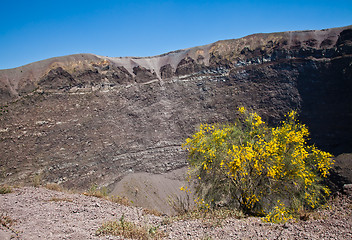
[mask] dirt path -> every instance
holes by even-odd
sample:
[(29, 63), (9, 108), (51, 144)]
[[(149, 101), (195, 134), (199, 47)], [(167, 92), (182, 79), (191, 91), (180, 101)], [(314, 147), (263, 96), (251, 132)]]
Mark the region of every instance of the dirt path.
[(316, 220), (300, 221), (295, 223), (277, 224), (264, 223), (258, 218), (228, 219), (218, 224), (210, 224), (199, 220), (174, 222), (167, 225), (162, 225), (163, 218), (150, 215), (143, 215), (143, 208), (128, 207), (93, 197), (54, 191), (42, 188), (25, 187), (16, 189), (11, 193), (0, 195), (0, 214), (8, 216), (16, 222), (12, 225), (12, 231), (0, 225), (0, 239), (9, 239), (13, 238), (21, 239), (122, 239), (118, 237), (106, 236), (96, 236), (95, 232), (102, 223), (108, 220), (118, 220), (124, 213), (126, 220), (146, 226), (159, 226), (159, 231), (166, 231), (170, 239), (211, 239), (243, 239), (352, 239), (352, 200), (345, 197), (336, 198), (330, 205), (330, 209), (320, 211), (314, 214)]

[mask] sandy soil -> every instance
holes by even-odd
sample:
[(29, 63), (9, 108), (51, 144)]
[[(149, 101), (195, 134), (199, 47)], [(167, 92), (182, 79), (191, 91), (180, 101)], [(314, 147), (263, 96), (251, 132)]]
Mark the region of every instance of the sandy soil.
[(143, 214), (142, 208), (124, 206), (104, 200), (79, 194), (75, 194), (53, 191), (43, 188), (24, 187), (15, 189), (12, 193), (0, 195), (0, 214), (8, 216), (15, 221), (10, 229), (0, 225), (0, 239), (104, 239), (122, 239), (118, 237), (109, 236), (99, 237), (94, 234), (99, 226), (105, 221), (118, 219), (124, 214), (126, 219), (145, 226), (159, 226), (159, 231), (165, 231), (168, 235), (168, 239), (210, 239), (248, 239), (352, 239), (352, 199), (345, 196), (337, 198), (331, 202), (329, 209), (319, 211), (313, 215), (316, 219), (282, 224), (263, 223), (259, 218), (228, 219), (218, 224), (211, 224), (199, 220), (174, 222), (163, 226), (163, 217)]
[(173, 215), (175, 212), (170, 205), (169, 200), (174, 199), (178, 197), (185, 198), (186, 194), (180, 190), (181, 187), (190, 185), (185, 182), (185, 174), (187, 170), (187, 167), (185, 167), (162, 174), (140, 173), (132, 173), (122, 178), (119, 182), (115, 184), (113, 189), (110, 194), (115, 196), (115, 195), (127, 197), (128, 199), (132, 201), (134, 206), (140, 206), (149, 209), (153, 209), (168, 215)]

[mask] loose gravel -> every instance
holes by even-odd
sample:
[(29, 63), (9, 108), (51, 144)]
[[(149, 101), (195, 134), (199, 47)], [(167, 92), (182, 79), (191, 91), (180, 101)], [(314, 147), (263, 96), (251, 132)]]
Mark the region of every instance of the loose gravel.
[(15, 189), (12, 193), (0, 195), (0, 215), (9, 217), (15, 221), (10, 228), (0, 225), (0, 239), (78, 239), (124, 239), (117, 236), (96, 236), (96, 231), (102, 223), (111, 220), (119, 220), (123, 214), (127, 221), (131, 221), (137, 224), (149, 227), (159, 227), (158, 231), (163, 231), (167, 233), (167, 239), (352, 239), (352, 198), (345, 196), (340, 196), (331, 201), (329, 207), (311, 214), (307, 221), (290, 222), (283, 224), (264, 223), (259, 218), (251, 217), (240, 219), (234, 219), (230, 218), (222, 221), (182, 220), (165, 224), (167, 218), (144, 214), (142, 208), (123, 206), (106, 200), (79, 194), (74, 194), (49, 190), (44, 188), (24, 187)]

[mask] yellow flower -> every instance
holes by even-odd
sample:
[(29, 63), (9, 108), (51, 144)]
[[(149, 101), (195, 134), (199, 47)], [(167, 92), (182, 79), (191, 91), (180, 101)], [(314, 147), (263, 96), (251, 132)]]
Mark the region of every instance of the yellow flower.
[(242, 115), (246, 110), (244, 107), (239, 107), (238, 110)]

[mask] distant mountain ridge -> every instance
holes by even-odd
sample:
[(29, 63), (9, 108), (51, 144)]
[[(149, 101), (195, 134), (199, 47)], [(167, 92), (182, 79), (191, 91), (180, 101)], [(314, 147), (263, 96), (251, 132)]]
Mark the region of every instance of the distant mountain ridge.
[[(296, 31), (262, 34), (262, 33), (250, 35), (239, 39), (223, 40), (212, 44), (175, 51), (151, 57), (107, 57), (91, 54), (77, 54), (52, 58), (36, 62), (12, 69), (0, 70), (1, 89), (2, 93), (0, 96), (8, 94), (18, 95), (32, 91), (37, 87), (37, 81), (51, 70), (57, 67), (62, 67), (69, 72), (77, 68), (91, 67), (91, 64), (108, 63), (114, 66), (123, 68), (131, 75), (138, 78), (133, 68), (139, 67), (155, 74), (154, 77), (160, 80), (169, 77), (168, 75), (161, 76), (169, 65), (174, 72), (178, 70), (179, 65), (182, 65), (181, 61), (190, 58), (198, 64), (207, 67), (214, 67), (218, 62), (214, 61), (218, 55), (227, 59), (227, 65), (244, 65), (247, 63), (260, 63), (261, 59), (248, 59), (248, 52), (253, 56), (259, 55), (263, 56), (262, 61), (271, 61), (273, 56), (269, 55), (278, 48), (292, 52), (300, 48), (310, 50), (314, 49), (316, 53), (312, 57), (324, 58), (324, 53), (329, 54), (328, 50), (336, 44), (340, 32), (351, 27), (351, 25), (346, 27), (320, 30)], [(297, 55), (294, 57), (303, 57)], [(332, 57), (328, 54), (326, 57)]]
[(291, 108), (298, 110), (302, 121), (307, 124), (312, 134), (312, 142), (326, 150), (337, 154), (352, 151), (352, 25), (340, 28), (250, 35), (239, 39), (225, 40), (202, 46), (175, 51), (152, 57), (105, 57), (92, 54), (78, 54), (47, 59), (12, 69), (0, 70), (0, 106), (6, 106), (7, 111), (0, 116), (0, 146), (3, 151), (0, 157), (1, 166), (6, 173), (5, 182), (27, 182), (37, 174), (45, 181), (58, 183), (71, 187), (84, 188), (94, 183), (113, 187), (122, 177), (132, 172), (144, 172), (161, 173), (185, 166), (186, 155), (180, 146), (183, 140), (193, 132), (196, 126), (202, 122), (233, 122), (238, 116), (235, 109), (241, 105), (259, 113), (270, 124), (277, 124)]

